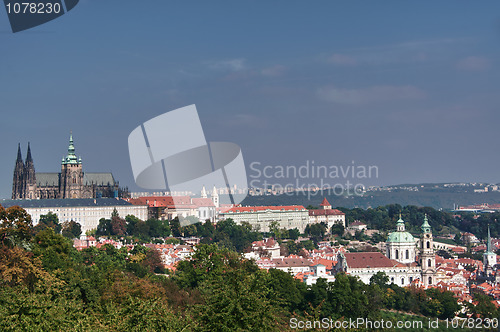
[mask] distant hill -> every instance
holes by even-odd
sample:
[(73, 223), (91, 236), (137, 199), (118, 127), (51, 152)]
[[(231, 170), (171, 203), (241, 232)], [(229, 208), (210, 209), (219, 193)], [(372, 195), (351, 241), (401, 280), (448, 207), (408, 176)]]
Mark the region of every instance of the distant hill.
[[(310, 197), (305, 193), (258, 196), (249, 196), (241, 203), (244, 205), (286, 205), (297, 204), (307, 206), (309, 205), (318, 206), (325, 196), (334, 207), (341, 207), (352, 208), (356, 207), (363, 208), (383, 206), (389, 204), (411, 205), (432, 207), (436, 209), (453, 209), (454, 205), (467, 205), (483, 203), (494, 204), (500, 204), (500, 192), (495, 192), (477, 193), (456, 188), (447, 188), (434, 184), (431, 186), (428, 184), (416, 191), (412, 191), (399, 189), (366, 192), (363, 196), (339, 196), (321, 192), (311, 193)], [(422, 185), (404, 185), (407, 186), (424, 186)]]

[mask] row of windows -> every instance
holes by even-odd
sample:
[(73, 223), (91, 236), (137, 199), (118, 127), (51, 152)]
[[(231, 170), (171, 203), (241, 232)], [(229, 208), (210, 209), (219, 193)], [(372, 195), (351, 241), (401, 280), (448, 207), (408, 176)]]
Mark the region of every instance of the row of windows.
[[(403, 286), (405, 282), (405, 278), (401, 278), (401, 283)], [(409, 277), (409, 282), (412, 283), (413, 281), (413, 277)], [(392, 283), (394, 283), (394, 277), (392, 277), (391, 280)]]
[[(396, 249), (395, 252), (395, 259), (398, 260), (399, 258), (399, 250)], [(405, 255), (405, 259), (410, 259), (409, 250), (406, 250)], [(388, 258), (391, 258), (390, 252), (388, 252)]]

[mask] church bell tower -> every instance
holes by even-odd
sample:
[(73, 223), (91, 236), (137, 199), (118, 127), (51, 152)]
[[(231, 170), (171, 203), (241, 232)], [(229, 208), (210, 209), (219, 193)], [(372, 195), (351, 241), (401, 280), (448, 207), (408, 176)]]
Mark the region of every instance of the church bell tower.
[(435, 284), (435, 275), (436, 271), (435, 260), (435, 254), (433, 246), (433, 240), (432, 231), (430, 226), (428, 222), (427, 213), (424, 218), (424, 222), (421, 227), (422, 235), (420, 243), (420, 260), (422, 271), (422, 281), (425, 287)]

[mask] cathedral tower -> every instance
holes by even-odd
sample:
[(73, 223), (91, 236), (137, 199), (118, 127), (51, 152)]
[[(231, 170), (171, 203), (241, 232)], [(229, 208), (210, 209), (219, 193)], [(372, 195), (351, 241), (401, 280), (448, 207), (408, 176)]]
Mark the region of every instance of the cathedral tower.
[(435, 255), (433, 245), (433, 240), (431, 228), (428, 222), (427, 215), (424, 216), (424, 222), (421, 227), (422, 233), (420, 244), (420, 260), (422, 271), (422, 281), (425, 287), (435, 284), (435, 275), (436, 271), (435, 260)]
[(24, 167), (24, 194), (24, 198), (29, 199), (33, 199), (37, 198), (36, 183), (36, 176), (34, 164), (31, 154), (30, 144), (28, 141), (28, 147), (26, 161)]
[(62, 197), (60, 198), (78, 198), (82, 197), (83, 183), (83, 174), (82, 163), (81, 158), (77, 158), (75, 154), (75, 149), (72, 134), (70, 136), (68, 151), (68, 155), (62, 160), (60, 180), (60, 189), (59, 191)]
[(12, 199), (20, 199), (22, 198), (23, 190), (23, 179), (24, 167), (24, 163), (22, 159), (21, 149), (19, 143), (18, 148), (17, 158), (14, 171), (13, 180), (12, 195)]

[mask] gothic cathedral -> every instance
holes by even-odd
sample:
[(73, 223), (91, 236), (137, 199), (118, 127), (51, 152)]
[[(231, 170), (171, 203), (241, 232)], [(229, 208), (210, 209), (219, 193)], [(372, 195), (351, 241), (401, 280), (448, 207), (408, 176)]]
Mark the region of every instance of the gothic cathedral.
[(111, 173), (91, 173), (83, 172), (82, 162), (81, 158), (77, 158), (75, 154), (75, 149), (72, 135), (70, 135), (68, 151), (68, 155), (61, 160), (61, 173), (36, 173), (29, 143), (28, 144), (26, 161), (23, 162), (20, 145), (18, 145), (18, 149), (17, 158), (14, 171), (12, 193), (12, 199), (57, 199), (80, 198), (121, 197), (127, 195), (127, 190), (120, 190), (118, 181), (116, 181)]

